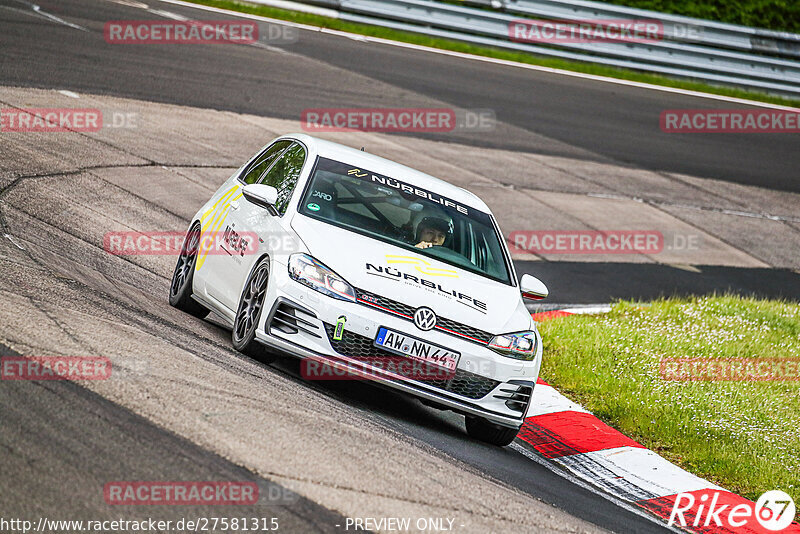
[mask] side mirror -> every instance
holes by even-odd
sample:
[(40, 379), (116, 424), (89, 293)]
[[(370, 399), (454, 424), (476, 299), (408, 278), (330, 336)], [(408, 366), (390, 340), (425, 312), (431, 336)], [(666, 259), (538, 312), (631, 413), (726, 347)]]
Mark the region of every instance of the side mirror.
[(242, 189), (242, 193), (245, 199), (255, 204), (267, 208), (272, 208), (278, 199), (278, 190), (274, 187), (262, 184), (250, 184), (244, 186)]
[(520, 288), (523, 298), (535, 300), (540, 300), (546, 298), (549, 294), (549, 290), (543, 282), (536, 278), (528, 274), (524, 274), (520, 280)]

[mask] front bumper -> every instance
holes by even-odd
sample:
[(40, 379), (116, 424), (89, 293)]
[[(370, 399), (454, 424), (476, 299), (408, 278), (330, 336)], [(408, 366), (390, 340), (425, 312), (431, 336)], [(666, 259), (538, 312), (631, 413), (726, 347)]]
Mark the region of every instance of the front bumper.
[[(444, 408), (469, 416), (481, 417), (501, 426), (519, 428), (524, 420), (538, 373), (541, 359), (541, 341), (537, 345), (537, 357), (532, 361), (521, 361), (504, 357), (485, 347), (441, 332), (421, 332), (410, 322), (360, 304), (334, 299), (318, 293), (289, 279), (285, 266), (275, 264), (266, 302), (274, 302), (272, 309), (263, 313), (256, 336), (260, 342), (282, 352), (327, 365), (351, 377), (368, 379), (379, 385), (402, 391)], [(417, 380), (397, 375), (383, 366), (373, 364), (383, 357), (398, 357), (373, 344), (380, 326), (393, 329), (461, 353), (457, 370), (445, 380)], [(333, 339), (334, 324), (341, 315), (347, 318), (341, 341)]]

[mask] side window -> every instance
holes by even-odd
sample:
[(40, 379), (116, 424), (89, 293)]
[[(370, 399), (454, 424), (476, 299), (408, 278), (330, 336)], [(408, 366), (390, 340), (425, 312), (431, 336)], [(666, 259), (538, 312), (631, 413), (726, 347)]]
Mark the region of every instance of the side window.
[(305, 149), (299, 143), (295, 143), (285, 151), (264, 176), (259, 183), (275, 187), (278, 191), (278, 199), (275, 205), (276, 210), (283, 216), (287, 208), (289, 200), (294, 190), (300, 175), (306, 156)]
[(243, 174), (241, 179), (247, 184), (257, 183), (262, 174), (268, 169), (270, 164), (281, 154), (283, 150), (292, 143), (288, 140), (282, 140), (274, 143), (265, 150), (251, 165)]

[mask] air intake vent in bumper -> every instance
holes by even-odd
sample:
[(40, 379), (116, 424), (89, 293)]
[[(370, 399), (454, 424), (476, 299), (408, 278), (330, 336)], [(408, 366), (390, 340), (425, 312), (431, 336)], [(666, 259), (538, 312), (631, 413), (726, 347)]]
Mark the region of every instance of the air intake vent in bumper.
[(269, 332), (278, 331), (285, 334), (296, 334), (302, 331), (303, 332), (314, 337), (321, 338), (319, 327), (310, 319), (316, 319), (316, 314), (312, 311), (287, 299), (281, 297), (276, 302), (270, 314), (270, 317), (267, 323)]
[(510, 409), (517, 412), (524, 413), (532, 395), (533, 389), (533, 384), (520, 381), (512, 381), (500, 389), (498, 394), (493, 395), (494, 398), (506, 400), (506, 406)]

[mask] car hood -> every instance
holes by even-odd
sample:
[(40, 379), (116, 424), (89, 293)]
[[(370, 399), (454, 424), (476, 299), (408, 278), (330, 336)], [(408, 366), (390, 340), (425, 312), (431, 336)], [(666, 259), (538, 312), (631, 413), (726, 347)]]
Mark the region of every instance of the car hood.
[(290, 224), (308, 248), (310, 254), (336, 272), (357, 289), (399, 302), (415, 309), (424, 306), (431, 308), (438, 316), (495, 334), (526, 330), (531, 327), (531, 318), (522, 301), (518, 288), (500, 283), (421, 254), (371, 238), (298, 214)]

